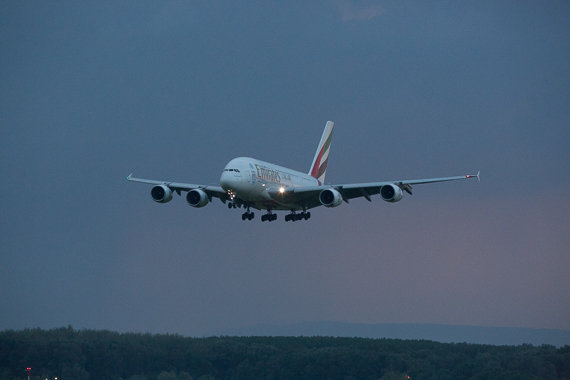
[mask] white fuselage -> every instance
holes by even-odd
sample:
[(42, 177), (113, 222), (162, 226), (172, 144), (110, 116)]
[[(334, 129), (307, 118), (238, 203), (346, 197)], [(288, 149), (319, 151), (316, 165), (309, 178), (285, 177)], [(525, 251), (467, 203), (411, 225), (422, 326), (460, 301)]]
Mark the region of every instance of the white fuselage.
[(225, 167), (220, 179), (220, 185), (230, 196), (238, 198), (246, 202), (246, 206), (250, 206), (257, 209), (297, 209), (301, 206), (295, 203), (288, 202), (286, 198), (278, 196), (280, 193), (300, 186), (319, 186), (318, 180), (310, 175), (297, 171), (252, 158), (246, 157), (239, 157), (230, 161)]

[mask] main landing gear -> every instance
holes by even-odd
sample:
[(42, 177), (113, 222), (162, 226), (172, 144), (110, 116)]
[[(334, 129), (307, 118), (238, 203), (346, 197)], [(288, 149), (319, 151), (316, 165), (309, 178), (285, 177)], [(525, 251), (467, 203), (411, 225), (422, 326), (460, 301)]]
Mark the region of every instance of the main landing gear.
[[(243, 221), (248, 220), (252, 220), (254, 217), (254, 213), (250, 211), (250, 207), (248, 206), (247, 205), (247, 210), (246, 212), (242, 214), (242, 219)], [(244, 206), (245, 208), (245, 205)]]
[(303, 211), (304, 212), (299, 213), (299, 214), (292, 212), (292, 213), (285, 216), (285, 222), (290, 221), (307, 220), (311, 217), (311, 214), (312, 213)]
[(242, 220), (252, 220), (254, 217), (254, 213), (252, 212), (248, 211), (242, 214)]
[(277, 214), (273, 214), (270, 210), (268, 213), (261, 216), (261, 220), (262, 222), (269, 221), (269, 222), (273, 221), (277, 219)]
[[(292, 209), (290, 214), (285, 215), (285, 222), (292, 221), (307, 220), (311, 217), (311, 213), (304, 210), (303, 212), (297, 213)], [(242, 221), (249, 220), (253, 220), (255, 213), (250, 211), (250, 206), (246, 204), (238, 205), (237, 204), (237, 208), (242, 206), (248, 210), (241, 215)], [(268, 209), (266, 214), (261, 215), (261, 221), (264, 222), (266, 221), (269, 222), (277, 220), (277, 214), (272, 213), (272, 210)], [(231, 208), (236, 208), (236, 203), (232, 202), (229, 206)]]

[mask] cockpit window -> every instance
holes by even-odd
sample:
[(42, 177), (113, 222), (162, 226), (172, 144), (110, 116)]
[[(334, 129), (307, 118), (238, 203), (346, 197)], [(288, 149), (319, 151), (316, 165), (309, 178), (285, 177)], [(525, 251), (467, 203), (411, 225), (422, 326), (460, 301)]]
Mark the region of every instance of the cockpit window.
[(238, 169), (224, 169), (224, 171), (230, 171), (230, 172), (232, 171), (240, 173), (240, 170)]

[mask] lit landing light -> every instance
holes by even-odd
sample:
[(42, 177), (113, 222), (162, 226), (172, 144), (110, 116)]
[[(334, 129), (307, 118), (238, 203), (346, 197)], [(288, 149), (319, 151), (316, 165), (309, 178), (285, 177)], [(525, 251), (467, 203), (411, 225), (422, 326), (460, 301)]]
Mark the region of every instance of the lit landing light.
[(230, 200), (232, 200), (233, 201), (236, 195), (235, 194), (232, 190), (227, 190), (227, 193), (230, 198)]
[(282, 194), (284, 194), (285, 190), (285, 189), (282, 185), (279, 189), (279, 193)]

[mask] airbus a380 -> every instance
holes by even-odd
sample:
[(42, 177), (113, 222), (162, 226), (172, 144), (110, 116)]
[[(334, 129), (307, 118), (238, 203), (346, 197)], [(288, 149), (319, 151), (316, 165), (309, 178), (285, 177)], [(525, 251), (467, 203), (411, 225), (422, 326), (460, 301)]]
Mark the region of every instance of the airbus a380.
[(371, 195), (379, 194), (385, 202), (399, 202), (403, 197), (403, 191), (412, 195), (412, 185), (461, 180), (475, 178), (479, 179), (479, 174), (437, 178), (329, 185), (324, 183), (331, 143), (334, 123), (330, 120), (326, 124), (310, 169), (308, 173), (304, 173), (249, 157), (240, 157), (232, 159), (225, 167), (220, 177), (220, 186), (194, 184), (136, 178), (129, 174), (126, 180), (154, 185), (151, 190), (151, 198), (158, 203), (168, 203), (175, 193), (187, 192), (186, 199), (191, 207), (203, 207), (212, 202), (212, 198), (218, 198), (230, 208), (246, 208), (241, 220), (252, 220), (255, 215), (250, 209), (267, 210), (261, 217), (262, 221), (273, 221), (277, 219), (276, 210), (287, 210), (291, 212), (285, 216), (285, 221), (308, 220), (311, 216), (309, 209), (319, 206), (336, 207), (354, 198), (363, 197), (371, 202)]

